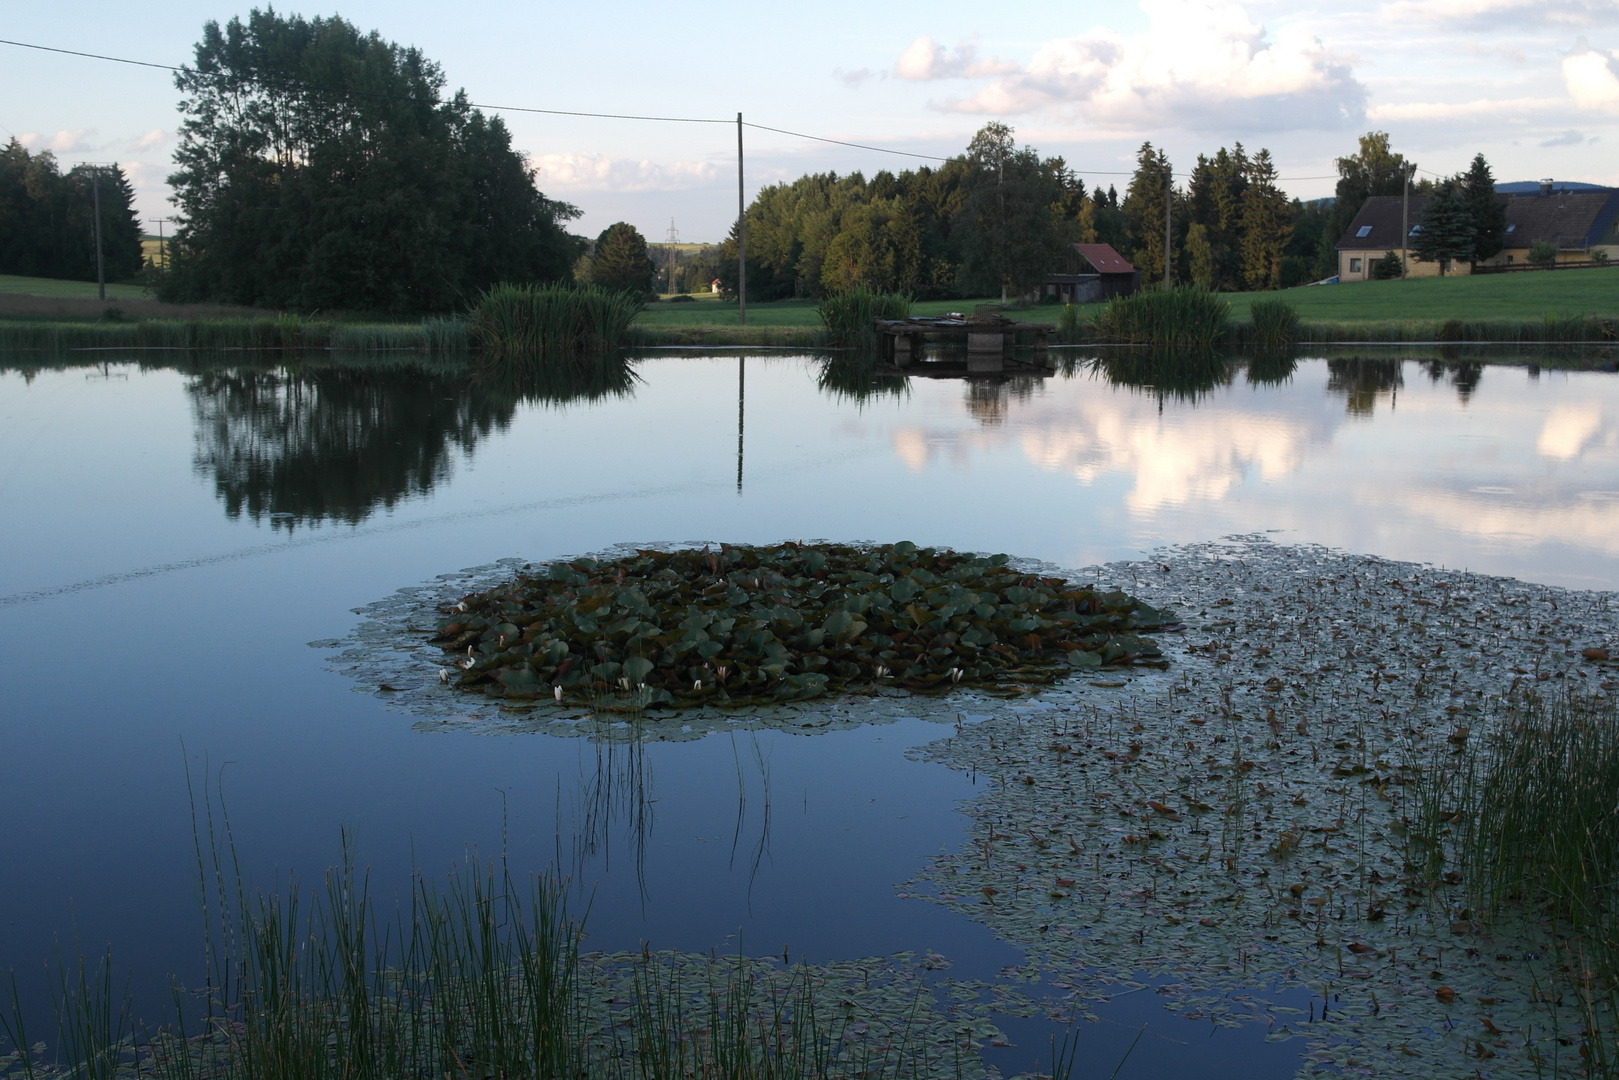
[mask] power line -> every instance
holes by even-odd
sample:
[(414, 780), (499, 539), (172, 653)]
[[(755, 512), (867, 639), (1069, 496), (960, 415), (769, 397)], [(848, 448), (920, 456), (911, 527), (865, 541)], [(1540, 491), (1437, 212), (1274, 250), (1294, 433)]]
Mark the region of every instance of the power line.
[[(714, 124), (732, 124), (732, 119), (624, 114), (500, 105), (468, 102), (468, 107), (498, 112), (673, 123)], [(5, 39), (0, 39), (0, 44), (26, 49), (205, 77), (204, 73), (178, 66)], [(816, 142), (929, 161), (949, 162), (951, 157), (932, 155), (818, 136), (747, 121), (743, 126)], [(290, 80), (280, 81), (248, 76), (244, 81), (274, 86), (291, 87), (331, 94), (434, 105), (441, 105), (443, 101), (406, 95), (393, 95), (349, 89), (338, 89)], [(1080, 176), (1133, 176), (1135, 172), (1086, 169), (1074, 169), (1074, 174)], [(1279, 178), (1277, 182), (1294, 182), (1338, 178), (1335, 174), (1324, 176)], [(220, 74), (211, 77), (223, 80), (239, 78)], [(1171, 173), (1174, 177), (1191, 178), (1191, 173)]]

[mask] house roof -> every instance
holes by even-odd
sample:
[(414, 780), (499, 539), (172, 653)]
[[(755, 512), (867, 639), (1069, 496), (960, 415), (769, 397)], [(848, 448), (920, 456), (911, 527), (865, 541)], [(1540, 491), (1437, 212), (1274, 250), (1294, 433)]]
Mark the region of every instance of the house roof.
[[(1562, 248), (1583, 248), (1601, 242), (1619, 220), (1619, 190), (1604, 189), (1593, 191), (1559, 192), (1543, 197), (1537, 194), (1496, 196), (1506, 205), (1506, 248), (1525, 248), (1537, 240), (1547, 240)], [(1338, 250), (1386, 251), (1400, 248), (1401, 196), (1376, 196), (1368, 198), (1336, 246)], [(1410, 196), (1409, 219), (1413, 232), (1421, 222), (1422, 212), (1431, 196)]]
[(1098, 273), (1107, 274), (1133, 273), (1135, 268), (1107, 243), (1074, 243), (1073, 247)]
[[(1402, 196), (1374, 196), (1367, 199), (1336, 246), (1341, 250), (1360, 250), (1382, 252), (1401, 248)], [(1411, 195), (1409, 210), (1409, 223), (1414, 228), (1420, 223), (1423, 209), (1431, 196)]]

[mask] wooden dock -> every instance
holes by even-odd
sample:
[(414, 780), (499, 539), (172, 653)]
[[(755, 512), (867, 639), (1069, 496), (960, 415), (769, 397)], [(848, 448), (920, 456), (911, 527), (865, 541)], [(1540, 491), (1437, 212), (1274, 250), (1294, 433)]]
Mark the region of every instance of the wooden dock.
[(880, 336), (882, 357), (902, 368), (920, 356), (927, 339), (950, 341), (965, 338), (970, 367), (975, 357), (1008, 359), (1012, 357), (1018, 333), (1029, 334), (1037, 363), (1044, 361), (1048, 352), (1049, 337), (1056, 329), (1056, 324), (1019, 322), (1001, 316), (999, 305), (980, 305), (971, 316), (914, 317), (902, 320), (876, 320), (875, 327)]

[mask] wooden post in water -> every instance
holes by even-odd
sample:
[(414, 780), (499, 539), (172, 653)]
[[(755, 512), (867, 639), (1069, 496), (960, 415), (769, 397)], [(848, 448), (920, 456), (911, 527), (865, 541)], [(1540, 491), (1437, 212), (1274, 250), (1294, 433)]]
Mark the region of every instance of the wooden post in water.
[[(737, 228), (739, 269), (738, 286), (739, 312), (739, 325), (746, 326), (746, 263), (743, 124), (742, 114), (739, 110), (737, 118), (738, 158), (738, 200), (739, 214)], [(739, 472), (739, 491), (740, 489), (740, 470)]]

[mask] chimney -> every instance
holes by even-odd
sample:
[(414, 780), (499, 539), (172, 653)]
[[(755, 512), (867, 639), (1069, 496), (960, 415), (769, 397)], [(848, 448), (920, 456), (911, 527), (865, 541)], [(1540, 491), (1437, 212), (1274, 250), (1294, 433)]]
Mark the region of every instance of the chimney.
[(1544, 198), (1548, 197), (1552, 194), (1554, 181), (1551, 177), (1540, 180), (1540, 197)]

